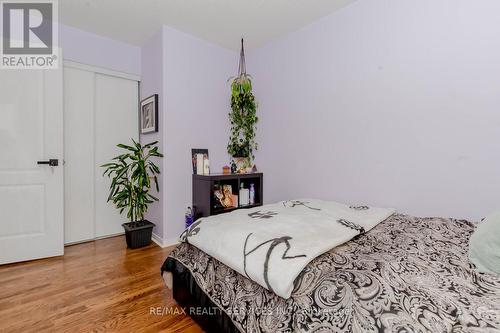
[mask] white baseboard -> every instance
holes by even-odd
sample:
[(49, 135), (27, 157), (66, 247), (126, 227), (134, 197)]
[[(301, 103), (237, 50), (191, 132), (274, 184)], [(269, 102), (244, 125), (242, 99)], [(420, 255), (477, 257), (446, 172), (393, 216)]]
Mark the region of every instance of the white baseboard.
[(173, 239), (168, 239), (164, 240), (159, 236), (157, 234), (153, 233), (152, 236), (152, 240), (159, 246), (163, 248), (176, 245), (179, 243), (177, 238)]
[(158, 246), (163, 247), (163, 239), (156, 234), (154, 233), (152, 233), (152, 241), (158, 245)]
[(178, 238), (171, 238), (173, 239), (168, 239), (164, 240), (164, 247), (174, 246), (179, 244), (179, 242)]

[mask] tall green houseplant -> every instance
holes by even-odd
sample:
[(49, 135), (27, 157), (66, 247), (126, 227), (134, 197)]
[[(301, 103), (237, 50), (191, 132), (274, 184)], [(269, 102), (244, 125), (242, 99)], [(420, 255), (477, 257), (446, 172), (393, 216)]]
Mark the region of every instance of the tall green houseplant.
[(142, 224), (149, 205), (160, 199), (149, 193), (154, 182), (156, 190), (159, 191), (158, 180), (157, 176), (160, 174), (160, 169), (152, 160), (153, 157), (164, 157), (158, 150), (157, 141), (145, 145), (143, 146), (132, 139), (133, 145), (118, 144), (117, 147), (124, 149), (123, 153), (113, 158), (112, 162), (102, 165), (105, 170), (102, 176), (108, 176), (111, 180), (109, 195), (107, 200), (113, 202), (116, 207), (122, 213), (125, 209), (129, 220), (137, 225)]
[(258, 118), (256, 114), (257, 106), (252, 90), (251, 76), (246, 73), (246, 69), (243, 39), (241, 41), (241, 48), (238, 75), (229, 79), (231, 83), (231, 111), (229, 114), (229, 118), (231, 125), (231, 130), (229, 142), (227, 148), (228, 153), (233, 157), (247, 158), (249, 167), (254, 157), (254, 149), (257, 150), (258, 146), (255, 140), (256, 123), (258, 122)]

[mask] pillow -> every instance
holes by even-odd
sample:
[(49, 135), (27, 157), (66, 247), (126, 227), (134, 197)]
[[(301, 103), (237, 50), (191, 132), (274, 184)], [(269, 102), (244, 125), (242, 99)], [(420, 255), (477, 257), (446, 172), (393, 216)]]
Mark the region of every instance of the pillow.
[(476, 266), (476, 270), (480, 272), (500, 274), (500, 211), (499, 211), (487, 217), (483, 221), (479, 223), (472, 235), (469, 242), (469, 257), (471, 262)]

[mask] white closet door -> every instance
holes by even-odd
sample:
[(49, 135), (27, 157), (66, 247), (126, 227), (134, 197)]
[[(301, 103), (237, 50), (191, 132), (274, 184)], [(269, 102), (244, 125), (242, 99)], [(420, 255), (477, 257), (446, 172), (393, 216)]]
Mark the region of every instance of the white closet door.
[(65, 243), (69, 244), (122, 233), (121, 223), (127, 222), (126, 217), (120, 216), (112, 204), (106, 202), (110, 181), (102, 177), (103, 169), (99, 166), (108, 162), (119, 153), (117, 143), (131, 143), (131, 138), (138, 139), (138, 84), (136, 80), (98, 73), (89, 66), (64, 66), (64, 139), (65, 161), (64, 169), (65, 183)]
[(94, 96), (95, 86), (95, 72), (65, 67), (64, 72), (64, 139), (65, 161), (64, 169), (65, 183), (65, 243), (73, 243), (95, 238), (95, 213), (94, 194), (95, 172), (94, 149), (94, 116), (95, 100)]
[(110, 180), (102, 177), (103, 169), (99, 166), (110, 161), (114, 157), (121, 153), (120, 149), (115, 146), (120, 143), (131, 144), (131, 139), (138, 140), (138, 82), (117, 77), (100, 74), (96, 74), (95, 81), (95, 157), (96, 164), (95, 195), (95, 228), (96, 238), (123, 232), (122, 223), (127, 222), (126, 218), (120, 215), (112, 203), (106, 203)]

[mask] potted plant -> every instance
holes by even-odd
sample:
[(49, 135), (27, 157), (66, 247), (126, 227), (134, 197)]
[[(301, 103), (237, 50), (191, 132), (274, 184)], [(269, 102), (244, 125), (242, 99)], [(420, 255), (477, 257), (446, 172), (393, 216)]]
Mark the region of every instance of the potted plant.
[(256, 123), (258, 122), (258, 118), (256, 114), (257, 104), (253, 95), (251, 77), (246, 70), (243, 40), (242, 38), (238, 75), (229, 79), (231, 83), (231, 111), (229, 114), (229, 118), (231, 125), (231, 130), (229, 142), (227, 148), (228, 153), (233, 157), (237, 165), (238, 170), (245, 168), (251, 167), (254, 156), (253, 150), (258, 148), (255, 138)]
[(157, 141), (147, 144), (143, 146), (132, 139), (133, 145), (118, 144), (117, 147), (124, 149), (126, 151), (112, 159), (112, 162), (102, 165), (105, 170), (102, 176), (108, 176), (111, 180), (109, 195), (107, 201), (112, 201), (121, 214), (126, 209), (127, 215), (131, 222), (122, 224), (125, 230), (127, 246), (133, 249), (145, 246), (150, 244), (152, 235), (152, 230), (155, 225), (151, 222), (144, 219), (144, 215), (147, 211), (150, 204), (159, 199), (149, 193), (153, 182), (158, 192), (159, 190), (157, 175), (161, 173), (158, 166), (150, 159), (154, 157), (164, 157), (158, 150)]

